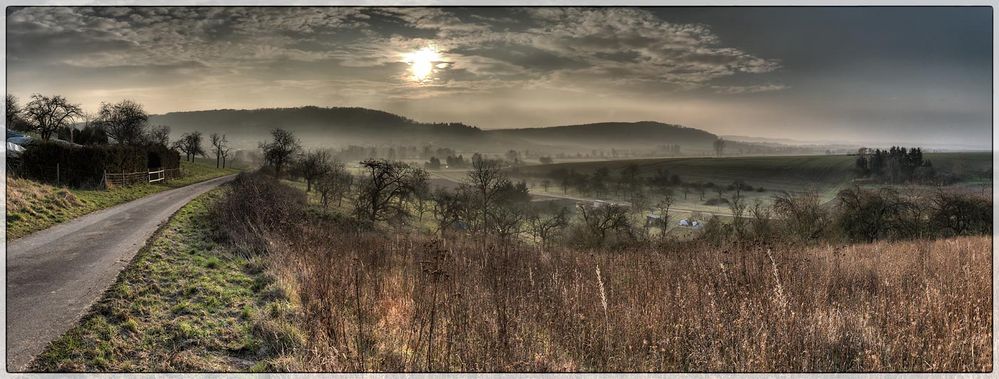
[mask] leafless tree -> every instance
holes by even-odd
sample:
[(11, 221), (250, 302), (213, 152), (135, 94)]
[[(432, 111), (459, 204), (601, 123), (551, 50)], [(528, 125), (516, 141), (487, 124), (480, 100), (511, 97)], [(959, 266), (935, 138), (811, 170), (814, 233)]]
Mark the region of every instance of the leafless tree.
[(64, 97), (57, 95), (49, 97), (38, 94), (33, 94), (24, 111), (27, 117), (30, 129), (38, 132), (43, 141), (47, 141), (61, 128), (70, 126), (76, 118), (82, 116), (82, 111), (79, 105), (72, 104)]
[(509, 185), (510, 181), (501, 170), (501, 166), (499, 161), (486, 159), (478, 155), (473, 156), (472, 169), (468, 174), (469, 183), (468, 185), (476, 196), (475, 202), (479, 212), (480, 217), (477, 223), (481, 231), (489, 228), (490, 213), (493, 209), (496, 198), (500, 190), (504, 187)]
[(231, 153), (231, 147), (227, 145), (222, 151), (222, 168), (228, 167), (227, 166), (227, 161)]
[(568, 223), (567, 210), (562, 208), (553, 213), (533, 212), (527, 217), (527, 224), (537, 243), (538, 241), (542, 247), (546, 246), (558, 232), (566, 227)]
[(223, 159), (224, 153), (228, 148), (228, 142), (225, 134), (220, 135), (217, 133), (212, 133), (210, 136), (210, 141), (213, 147), (214, 154), (216, 158), (216, 168), (224, 167), (224, 163)]
[(580, 206), (580, 212), (584, 226), (597, 244), (603, 244), (607, 237), (607, 233), (613, 231), (622, 232), (630, 236), (632, 236), (631, 225), (628, 219), (628, 208), (623, 206), (613, 204), (599, 207)]
[(656, 205), (657, 210), (660, 218), (660, 227), (662, 228), (660, 236), (665, 238), (670, 224), (671, 215), (670, 214), (670, 210), (675, 201), (674, 195), (672, 191), (666, 191), (664, 195)]
[(188, 161), (193, 161), (193, 158), (198, 155), (205, 156), (205, 152), (202, 146), (202, 134), (198, 131), (184, 134), (181, 138), (173, 143), (172, 147), (177, 150), (185, 154)]
[(353, 180), (353, 176), (346, 170), (345, 166), (341, 161), (333, 161), (328, 163), (328, 167), (325, 173), (316, 180), (316, 189), (320, 195), (321, 201), (324, 208), (328, 209), (330, 202), (335, 199), (339, 206), (343, 198), (349, 190)]
[(169, 144), (170, 127), (163, 125), (159, 125), (154, 127), (150, 128), (148, 135), (148, 139), (150, 143), (156, 144), (164, 146), (168, 146)]
[(355, 205), (355, 211), (359, 216), (372, 222), (387, 220), (394, 215), (404, 216), (408, 215), (405, 209), (401, 207), (400, 197), (406, 197), (413, 187), (414, 177), (421, 176), (417, 171), (423, 171), (401, 162), (393, 162), (386, 160), (376, 160), (371, 159), (361, 162), (362, 167), (366, 172), (358, 189), (358, 194)]
[(715, 150), (716, 154), (716, 155), (721, 156), (724, 154), (724, 150), (726, 146), (726, 142), (723, 138), (718, 138), (713, 142), (713, 146)]
[(147, 135), (145, 131), (149, 117), (141, 105), (133, 101), (127, 99), (117, 103), (101, 103), (98, 113), (97, 123), (103, 127), (109, 138), (113, 139), (117, 144), (132, 145), (136, 145), (142, 143)]
[(6, 128), (13, 130), (23, 130), (27, 126), (24, 119), (24, 111), (18, 103), (18, 99), (12, 94), (7, 94), (5, 103), (6, 123)]
[(292, 132), (279, 128), (270, 131), (273, 138), (272, 142), (262, 143), (258, 146), (263, 150), (265, 161), (274, 167), (275, 171), (275, 177), (280, 178), (281, 173), (283, 168), (290, 164), (295, 154), (302, 149), (298, 141), (294, 136)]
[(745, 223), (745, 219), (743, 219), (743, 215), (747, 205), (746, 205), (744, 197), (741, 193), (738, 185), (730, 199), (728, 206), (733, 216), (733, 220), (732, 224), (735, 231), (739, 236), (743, 236), (745, 229), (744, 227)]
[(468, 201), (467, 192), (461, 191), (452, 192), (443, 189), (439, 189), (431, 195), (432, 211), (435, 220), (438, 226), (438, 233), (442, 233), (449, 229), (459, 227), (462, 222), (466, 221), (464, 216), (468, 207)]

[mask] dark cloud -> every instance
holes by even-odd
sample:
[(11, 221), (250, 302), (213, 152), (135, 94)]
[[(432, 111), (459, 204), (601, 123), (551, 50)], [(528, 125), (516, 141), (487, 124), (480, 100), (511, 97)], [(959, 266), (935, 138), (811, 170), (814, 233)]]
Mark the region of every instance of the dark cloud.
[[(8, 90), (22, 97), (38, 91), (60, 92), (91, 108), (101, 101), (124, 97), (142, 99), (152, 111), (317, 104), (375, 107), (433, 119), (466, 121), (486, 128), (536, 126), (548, 123), (657, 119), (729, 134), (810, 138), (814, 132), (833, 138), (852, 138), (871, 127), (935, 136), (934, 125), (956, 130), (947, 139), (978, 139), (990, 129), (991, 12), (989, 8), (375, 8), (340, 7), (10, 7), (7, 13)], [(431, 46), (441, 54), (426, 80), (414, 83), (406, 55)], [(787, 133), (778, 126), (792, 124), (797, 131)], [(868, 133), (884, 140), (893, 132)]]

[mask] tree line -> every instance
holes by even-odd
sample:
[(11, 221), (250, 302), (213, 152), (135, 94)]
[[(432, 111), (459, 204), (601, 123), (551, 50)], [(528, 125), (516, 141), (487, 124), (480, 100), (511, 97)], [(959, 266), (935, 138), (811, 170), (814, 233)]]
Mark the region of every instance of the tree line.
[[(80, 105), (72, 102), (60, 95), (48, 96), (34, 93), (25, 105), (21, 106), (16, 96), (7, 93), (5, 100), (6, 124), (11, 130), (36, 133), (44, 143), (56, 139), (80, 145), (101, 145), (114, 144), (128, 146), (156, 145), (169, 148), (184, 154), (188, 161), (193, 161), (195, 156), (206, 157), (202, 134), (198, 131), (184, 134), (176, 141), (170, 142), (170, 127), (163, 125), (150, 125), (149, 114), (140, 103), (127, 99), (115, 103), (101, 102), (96, 113), (85, 112)], [(225, 167), (227, 158), (231, 155), (232, 148), (224, 134), (213, 133), (210, 137), (211, 151), (216, 157), (216, 167)]]
[(937, 178), (936, 173), (930, 160), (924, 159), (921, 148), (916, 147), (908, 149), (904, 147), (893, 146), (886, 150), (876, 149), (872, 151), (868, 149), (862, 149), (856, 160), (856, 170), (859, 176), (874, 179), (888, 183), (929, 182)]

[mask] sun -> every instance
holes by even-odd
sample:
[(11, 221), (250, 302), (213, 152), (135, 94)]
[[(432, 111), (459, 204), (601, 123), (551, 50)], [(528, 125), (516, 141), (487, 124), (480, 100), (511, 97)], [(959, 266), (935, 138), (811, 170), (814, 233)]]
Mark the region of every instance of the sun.
[(447, 66), (447, 62), (445, 62), (441, 54), (432, 46), (428, 46), (412, 52), (404, 54), (404, 62), (410, 65), (410, 76), (413, 81), (420, 83), (431, 81), (434, 79), (433, 75), (437, 68), (443, 68)]

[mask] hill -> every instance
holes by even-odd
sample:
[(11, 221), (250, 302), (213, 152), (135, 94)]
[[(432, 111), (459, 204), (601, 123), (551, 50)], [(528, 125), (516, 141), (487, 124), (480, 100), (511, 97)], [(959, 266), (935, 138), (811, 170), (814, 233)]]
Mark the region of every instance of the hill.
[(676, 144), (701, 148), (710, 148), (712, 143), (719, 137), (711, 133), (697, 129), (651, 121), (639, 122), (608, 122), (587, 124), (532, 128), (493, 130), (487, 132), (496, 135), (523, 139), (536, 143), (557, 146), (583, 147), (592, 146), (607, 146), (611, 144), (617, 147), (648, 147), (663, 144)]
[(305, 144), (312, 146), (343, 146), (349, 144), (385, 145), (390, 144), (411, 145), (430, 144), (484, 152), (502, 152), (508, 149), (524, 149), (558, 151), (588, 151), (592, 149), (652, 149), (663, 144), (678, 144), (696, 151), (708, 149), (717, 136), (702, 130), (652, 121), (634, 122), (613, 122), (533, 128), (494, 130), (484, 130), (462, 123), (425, 123), (383, 111), (354, 107), (323, 107), (308, 106), (295, 108), (274, 108), (247, 110), (228, 109), (169, 113), (151, 116), (151, 124), (169, 125), (175, 135), (198, 130), (205, 134), (226, 132), (235, 143), (250, 147), (267, 138), (267, 133), (274, 128), (283, 128), (294, 131)]
[(304, 143), (311, 145), (327, 144), (372, 143), (386, 144), (397, 143), (413, 143), (415, 139), (421, 142), (444, 142), (471, 141), (483, 136), (480, 129), (460, 123), (422, 123), (392, 113), (357, 107), (334, 107), (326, 108), (308, 106), (296, 108), (272, 108), (248, 110), (223, 109), (202, 111), (176, 112), (151, 116), (150, 123), (170, 126), (175, 135), (198, 130), (204, 133), (226, 133), (231, 137), (253, 144), (266, 138), (271, 129), (282, 128), (294, 131)]

